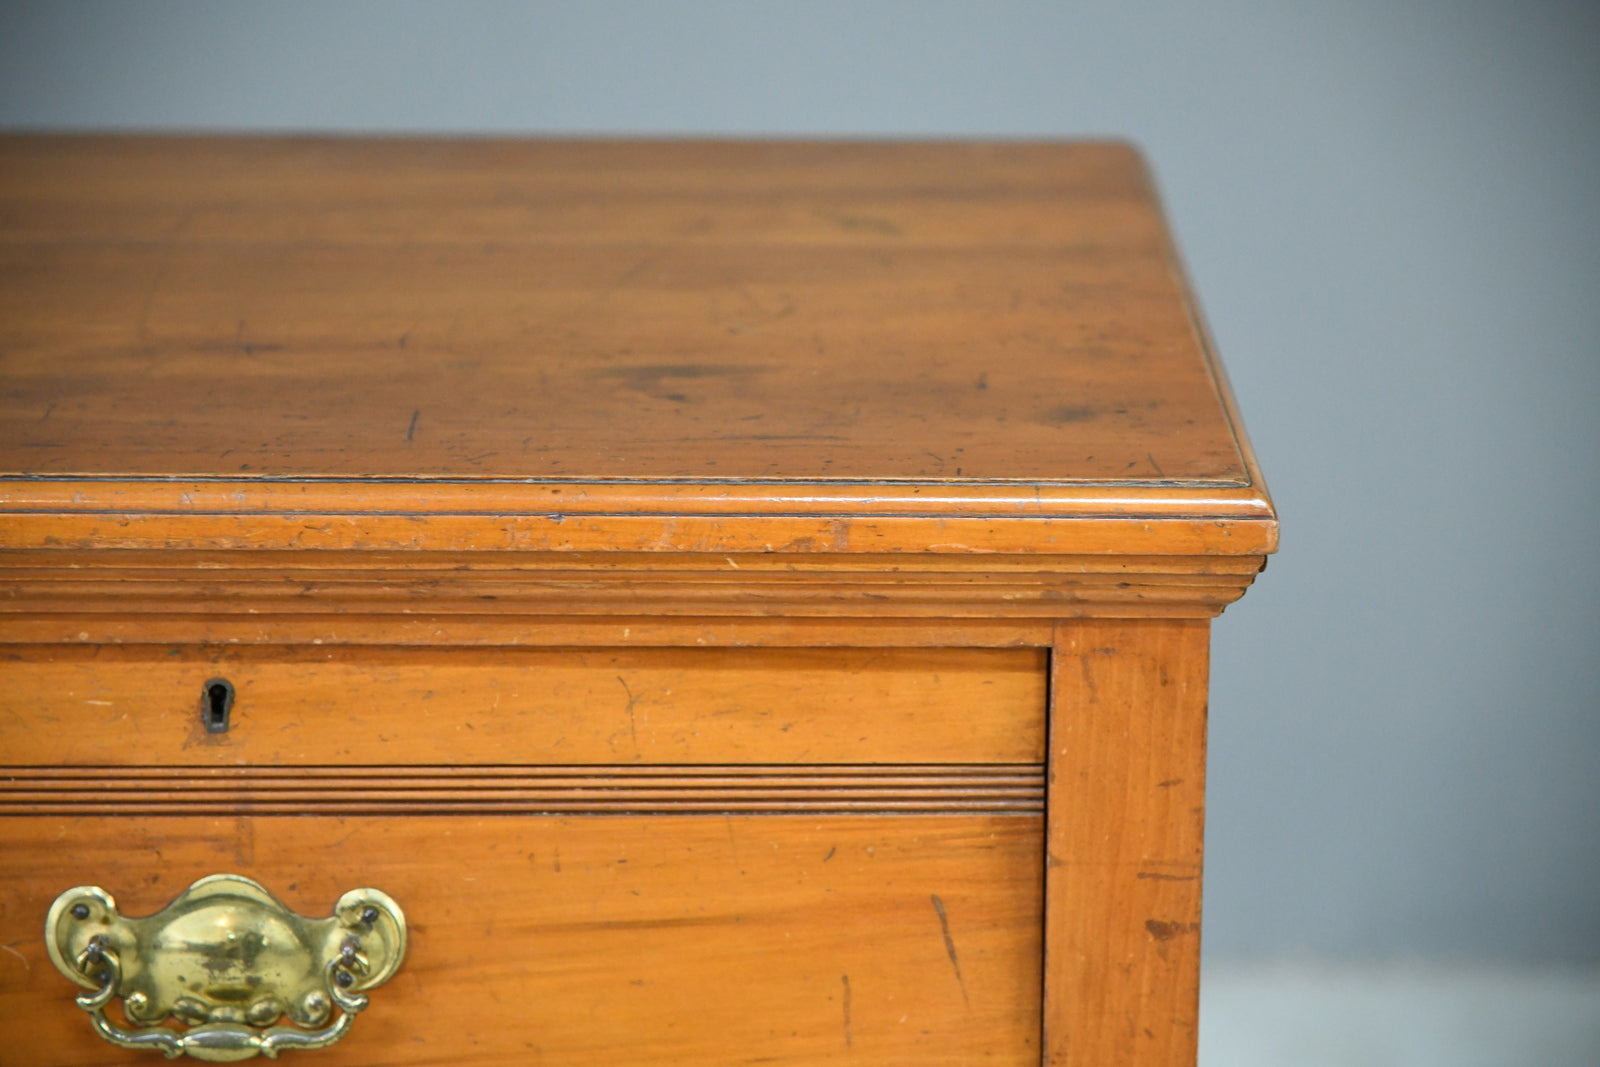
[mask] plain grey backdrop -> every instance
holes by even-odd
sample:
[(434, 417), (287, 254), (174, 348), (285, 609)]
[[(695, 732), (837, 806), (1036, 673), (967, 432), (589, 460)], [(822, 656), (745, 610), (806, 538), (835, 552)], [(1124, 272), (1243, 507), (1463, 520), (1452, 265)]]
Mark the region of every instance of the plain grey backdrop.
[(1541, 2), (1282, 3), (750, 2), (417, 3), (192, 2), (0, 5), (0, 127), (999, 137), (1126, 136), (1147, 149), (1283, 517), (1283, 549), (1259, 584), (1216, 625), (1206, 900), (1206, 959), (1321, 958), (1600, 963), (1600, 259), (1600, 6)]

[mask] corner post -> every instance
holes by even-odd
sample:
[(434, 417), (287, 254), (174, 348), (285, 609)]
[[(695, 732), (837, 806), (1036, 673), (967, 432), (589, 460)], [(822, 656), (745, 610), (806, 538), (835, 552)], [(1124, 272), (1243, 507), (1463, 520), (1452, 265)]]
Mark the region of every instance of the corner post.
[(1199, 937), (1209, 635), (1209, 619), (1082, 619), (1057, 624), (1052, 652), (1048, 767), (1043, 1062), (1048, 1067), (1194, 1067), (1198, 1024)]

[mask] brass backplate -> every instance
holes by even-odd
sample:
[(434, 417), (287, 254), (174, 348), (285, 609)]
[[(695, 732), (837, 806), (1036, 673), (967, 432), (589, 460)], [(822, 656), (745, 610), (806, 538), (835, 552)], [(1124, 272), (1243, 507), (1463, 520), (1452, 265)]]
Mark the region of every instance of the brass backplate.
[[(292, 912), (256, 882), (238, 875), (220, 874), (200, 879), (158, 913), (141, 919), (121, 916), (111, 895), (97, 886), (80, 886), (59, 895), (47, 916), (45, 935), (50, 959), (65, 976), (94, 993), (77, 998), (103, 1037), (125, 1047), (155, 1047), (169, 1056), (184, 1054), (212, 1062), (236, 1061), (289, 1048), (318, 1048), (340, 1039), (367, 1001), (361, 992), (384, 983), (400, 965), (406, 949), (406, 924), (399, 906), (383, 892), (365, 887), (343, 894), (330, 917), (313, 920)], [(106, 1017), (105, 1006), (119, 996), (127, 1021), (140, 1029), (128, 1030)], [(187, 1030), (160, 1025), (171, 1017), (187, 1025)]]

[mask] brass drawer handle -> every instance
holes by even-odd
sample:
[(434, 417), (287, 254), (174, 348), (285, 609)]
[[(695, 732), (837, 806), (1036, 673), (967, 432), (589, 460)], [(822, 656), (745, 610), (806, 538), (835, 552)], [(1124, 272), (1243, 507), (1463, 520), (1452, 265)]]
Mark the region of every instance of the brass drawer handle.
[[(205, 1062), (236, 1062), (262, 1054), (274, 1059), (285, 1048), (322, 1048), (342, 1038), (369, 1000), (362, 992), (385, 982), (398, 969), (406, 949), (406, 924), (400, 908), (387, 894), (367, 887), (343, 894), (329, 918), (311, 919), (293, 913), (253, 880), (224, 873), (200, 879), (158, 913), (141, 919), (120, 916), (111, 895), (97, 886), (79, 886), (58, 896), (46, 919), (45, 940), (51, 960), (65, 976), (91, 992), (76, 999), (103, 1038), (125, 1048), (156, 1048), (170, 1059), (185, 1054)], [(106, 1016), (106, 1005), (121, 996), (123, 1015), (138, 1029), (124, 1029)], [(159, 1025), (170, 1016), (188, 1025), (182, 1030)], [(278, 1025), (284, 1015), (296, 1025)], [(341, 1014), (330, 1023), (334, 1006)]]

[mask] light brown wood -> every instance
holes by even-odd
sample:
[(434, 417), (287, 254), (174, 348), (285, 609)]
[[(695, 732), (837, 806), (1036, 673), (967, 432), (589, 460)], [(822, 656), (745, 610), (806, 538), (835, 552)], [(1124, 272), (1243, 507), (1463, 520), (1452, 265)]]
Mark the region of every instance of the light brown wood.
[(360, 886), (379, 887), (400, 902), (412, 931), (407, 959), (339, 1046), (301, 1056), (326, 1064), (563, 1065), (879, 1064), (963, 1067), (979, 1062), (1031, 1067), (1039, 1063), (1041, 820), (1036, 816), (942, 816), (878, 820), (850, 817), (330, 818), (1, 818), (0, 952), (0, 1041), (9, 1062), (76, 1067), (142, 1059), (106, 1046), (71, 1000), (78, 990), (49, 965), (36, 929), (53, 896), (73, 886), (99, 883), (128, 915), (153, 913), (196, 878), (223, 870), (247, 872), (303, 914), (326, 914), (341, 893)]
[[(451, 764), (770, 764), (1043, 762), (1046, 660), (1039, 649), (828, 650), (768, 649), (636, 649), (624, 651), (306, 647), (218, 648), (143, 646), (122, 647), (0, 647), (1, 766), (240, 766)], [(227, 733), (207, 733), (200, 716), (203, 687), (213, 678), (226, 678), (237, 692)]]
[[(1277, 518), (1136, 152), (1124, 145), (638, 142), (0, 136), (0, 948), (0, 1058), (83, 1064), (125, 1059), (94, 1038), (38, 942), (44, 907), (61, 888), (98, 880), (133, 910), (155, 910), (197, 876), (233, 869), (309, 912), (359, 884), (393, 891), (413, 919), (412, 957), (328, 1063), (860, 1064), (1193, 1067), (1208, 622), (1243, 593), (1277, 545)], [(198, 729), (201, 683), (220, 675), (240, 694), (228, 733)]]
[[(300, 512), (236, 515), (192, 514), (183, 509), (155, 512), (103, 511), (78, 515), (69, 507), (54, 515), (0, 498), (8, 513), (0, 530), (0, 546), (22, 548), (61, 547), (250, 549), (465, 550), (484, 548), (508, 552), (675, 551), (684, 547), (722, 554), (781, 552), (1019, 553), (1053, 548), (1067, 554), (1110, 553), (1123, 549), (1142, 554), (1261, 554), (1275, 550), (1275, 527), (1267, 522), (1206, 514), (1201, 521), (1143, 515), (1141, 501), (1126, 502), (1118, 495), (1085, 501), (1087, 507), (1136, 512), (1130, 517), (943, 516), (892, 516), (851, 519), (788, 514), (730, 517), (680, 513), (667, 517), (643, 514), (592, 517), (544, 514), (351, 516), (343, 513)], [(1032, 512), (1030, 499), (1008, 502), (1014, 507)], [(912, 500), (906, 507), (925, 507), (923, 500)]]
[(681, 646), (720, 647), (784, 646), (845, 648), (1049, 646), (1054, 624), (1050, 619), (898, 619), (833, 617), (665, 618), (654, 616), (499, 617), (426, 615), (366, 617), (334, 614), (216, 617), (51, 613), (9, 616), (2, 624), (7, 643), (78, 646), (194, 643), (206, 646), (351, 644), (422, 648), (464, 646), (617, 647)]
[(242, 553), (126, 552), (99, 550), (0, 553), (0, 629), (19, 615), (74, 613), (131, 615), (274, 616), (324, 613), (374, 617), (428, 614), (438, 616), (665, 615), (942, 618), (1181, 615), (1210, 617), (1240, 596), (1262, 566), (1261, 556), (1078, 556), (810, 557), (785, 554), (529, 554), (306, 552)]
[(523, 551), (1261, 553), (1273, 548), (1273, 516), (1189, 300), (1140, 159), (1124, 145), (472, 142), (22, 136), (0, 139), (0, 344), (6, 352), (0, 413), (0, 501), (0, 546), (497, 549)]
[(1045, 990), (1045, 1064), (1049, 1067), (1185, 1067), (1195, 1062), (1198, 1015), (1199, 942), (1209, 623), (1189, 620), (1092, 621), (1060, 624), (1053, 656), (1048, 799)]

